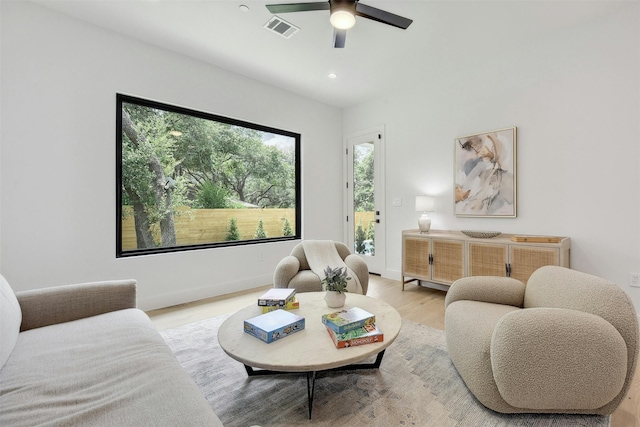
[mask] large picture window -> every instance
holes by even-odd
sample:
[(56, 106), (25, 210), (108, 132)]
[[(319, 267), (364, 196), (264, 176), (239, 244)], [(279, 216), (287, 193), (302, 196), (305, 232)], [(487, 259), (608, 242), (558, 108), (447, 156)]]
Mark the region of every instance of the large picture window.
[(117, 94), (116, 144), (117, 150), (116, 257), (224, 246), (299, 239), (301, 234), (300, 179), (300, 134), (124, 95)]

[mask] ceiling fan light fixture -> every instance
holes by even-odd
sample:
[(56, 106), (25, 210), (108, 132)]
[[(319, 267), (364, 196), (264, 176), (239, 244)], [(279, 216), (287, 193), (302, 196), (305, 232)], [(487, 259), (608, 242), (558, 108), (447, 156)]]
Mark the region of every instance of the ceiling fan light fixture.
[(348, 8), (340, 8), (336, 7), (331, 11), (330, 22), (334, 28), (346, 30), (352, 28), (355, 24), (356, 19), (352, 11)]
[(276, 4), (267, 4), (266, 7), (272, 14), (298, 12), (321, 11), (330, 10), (330, 22), (334, 29), (334, 38), (333, 42), (334, 48), (344, 48), (346, 38), (347, 30), (353, 27), (356, 21), (356, 15), (361, 18), (365, 18), (405, 30), (410, 26), (413, 20), (370, 6), (365, 5), (358, 0), (326, 0), (324, 1), (316, 1), (296, 3)]

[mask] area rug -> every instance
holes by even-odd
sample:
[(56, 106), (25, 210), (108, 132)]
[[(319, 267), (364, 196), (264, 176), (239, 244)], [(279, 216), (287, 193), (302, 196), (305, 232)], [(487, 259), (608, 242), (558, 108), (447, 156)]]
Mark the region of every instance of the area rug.
[(226, 427), (273, 426), (432, 426), (436, 427), (457, 426), (516, 426), (539, 427), (579, 426), (592, 427), (609, 426), (609, 417), (602, 416), (530, 414), (507, 415), (495, 413), (481, 405), (468, 390), (452, 364), (447, 353), (444, 332), (403, 319), (400, 335), (386, 351), (380, 369), (338, 372), (317, 374), (312, 420), (308, 419), (306, 375), (302, 374), (289, 374), (248, 378), (243, 365), (227, 356), (217, 343), (217, 329), (227, 316), (220, 316), (160, 332), (187, 372), (191, 375), (223, 423)]

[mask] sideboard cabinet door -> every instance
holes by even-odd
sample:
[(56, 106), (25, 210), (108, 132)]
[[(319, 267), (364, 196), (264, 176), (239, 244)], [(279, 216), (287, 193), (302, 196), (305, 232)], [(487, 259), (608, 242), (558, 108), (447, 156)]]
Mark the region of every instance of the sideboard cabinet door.
[(403, 239), (403, 276), (409, 276), (418, 279), (429, 280), (431, 273), (429, 258), (430, 252), (430, 240), (425, 238), (406, 236)]
[(464, 241), (454, 240), (432, 239), (432, 264), (431, 280), (437, 283), (445, 284), (449, 285), (464, 276), (465, 257), (464, 256)]
[(483, 243), (470, 242), (468, 244), (468, 276), (505, 276), (508, 272), (507, 268), (508, 262), (508, 245), (503, 244)]
[(549, 265), (560, 266), (560, 249), (556, 248), (536, 247), (531, 247), (516, 245), (510, 245), (509, 249), (510, 267), (510, 277), (517, 279), (526, 284), (529, 278), (534, 271), (543, 266)]

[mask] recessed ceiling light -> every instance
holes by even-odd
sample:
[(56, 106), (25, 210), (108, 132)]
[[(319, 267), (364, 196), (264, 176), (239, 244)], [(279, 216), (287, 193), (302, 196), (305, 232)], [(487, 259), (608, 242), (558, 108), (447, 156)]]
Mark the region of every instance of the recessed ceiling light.
[(247, 12), (251, 9), (248, 6), (243, 4), (244, 5), (240, 5), (239, 8), (242, 12)]
[(337, 74), (335, 73), (329, 73), (328, 76), (328, 78), (332, 79), (336, 79), (337, 78)]

